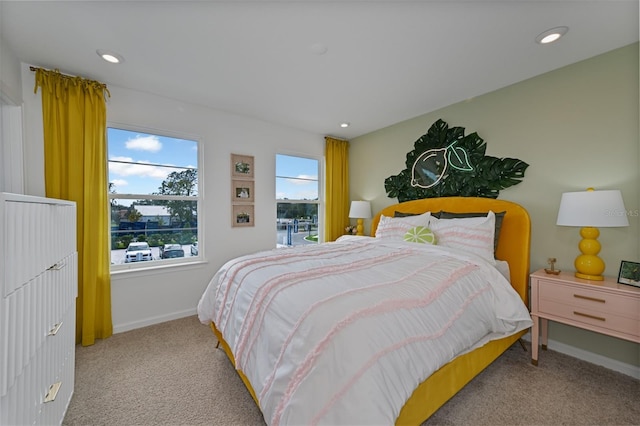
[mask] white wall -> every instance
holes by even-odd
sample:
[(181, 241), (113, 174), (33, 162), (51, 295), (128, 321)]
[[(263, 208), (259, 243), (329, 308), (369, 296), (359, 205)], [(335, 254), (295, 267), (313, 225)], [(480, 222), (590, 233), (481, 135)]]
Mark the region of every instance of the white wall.
[(24, 193), (22, 134), (22, 107), (20, 62), (13, 52), (8, 48), (1, 38), (0, 41), (0, 169), (0, 191), (20, 194)]
[[(199, 171), (205, 204), (198, 224), (205, 232), (200, 251), (205, 254), (206, 262), (196, 265), (161, 268), (149, 271), (119, 272), (112, 275), (112, 313), (115, 333), (122, 331), (193, 314), (200, 296), (215, 271), (226, 261), (236, 256), (257, 250), (274, 248), (276, 242), (275, 153), (287, 153), (322, 159), (324, 154), (324, 136), (300, 131), (128, 89), (107, 85), (111, 94), (107, 104), (108, 125), (130, 127), (162, 134), (187, 137), (202, 141), (203, 166)], [(33, 74), (27, 65), (23, 65), (23, 93), (26, 122), (25, 148), (30, 166), (27, 171), (28, 193), (35, 195), (44, 195), (41, 104), (41, 93), (33, 94)], [(230, 153), (255, 156), (255, 227), (231, 228)]]
[[(466, 127), (466, 134), (477, 132), (487, 143), (486, 155), (517, 158), (529, 163), (523, 182), (500, 193), (500, 198), (520, 203), (529, 211), (532, 223), (531, 271), (547, 266), (547, 257), (557, 257), (559, 269), (574, 271), (573, 262), (578, 253), (579, 229), (555, 226), (561, 193), (569, 191), (580, 191), (590, 187), (621, 190), (629, 216), (630, 228), (600, 228), (601, 256), (606, 264), (605, 276), (617, 276), (621, 260), (640, 261), (640, 166), (638, 88), (638, 43), (590, 59), (374, 132), (352, 140), (350, 146), (350, 183), (351, 199), (372, 200), (374, 211), (398, 201), (387, 197), (384, 187), (384, 179), (405, 169), (406, 154), (413, 149), (414, 143), (439, 117), (452, 126)], [(550, 324), (550, 339), (630, 364), (640, 365), (640, 345), (557, 324)]]
[(5, 42), (0, 37), (0, 92), (7, 103), (19, 106), (22, 101), (21, 95), (22, 91), (21, 84), (20, 67), (20, 63), (17, 57), (13, 51), (9, 49)]

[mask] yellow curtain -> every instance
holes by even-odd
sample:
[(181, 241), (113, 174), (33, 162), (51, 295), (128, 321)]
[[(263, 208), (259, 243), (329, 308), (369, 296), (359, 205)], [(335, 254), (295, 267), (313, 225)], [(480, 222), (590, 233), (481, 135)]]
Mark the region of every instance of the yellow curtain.
[(105, 96), (109, 95), (106, 85), (98, 82), (64, 75), (57, 71), (51, 71), (38, 68), (36, 72), (34, 93), (41, 87), (43, 116), (45, 168), (45, 188), (47, 197), (76, 201), (77, 207), (78, 295), (76, 310), (76, 341), (86, 346), (95, 343), (95, 338), (106, 338), (112, 335), (110, 272), (110, 253), (108, 233), (109, 219), (106, 132), (106, 103)]
[(349, 224), (349, 184), (348, 161), (348, 150), (349, 146), (348, 141), (335, 139), (330, 137), (325, 137), (326, 144), (325, 149), (326, 173), (326, 197), (325, 220), (325, 241), (332, 241), (345, 234), (345, 229)]

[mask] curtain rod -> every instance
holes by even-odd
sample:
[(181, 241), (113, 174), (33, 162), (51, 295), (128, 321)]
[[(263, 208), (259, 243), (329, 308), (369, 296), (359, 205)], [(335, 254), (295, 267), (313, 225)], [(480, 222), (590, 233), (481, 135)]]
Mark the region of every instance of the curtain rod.
[[(108, 89), (106, 84), (98, 81), (93, 80), (85, 79), (81, 77), (76, 77), (60, 73), (58, 69), (54, 70), (64, 78), (79, 78), (87, 82), (93, 83), (98, 85), (104, 89), (108, 97), (109, 96), (110, 98), (110, 93)], [(29, 69), (34, 72), (38, 70), (38, 69), (42, 69), (44, 71), (48, 71), (48, 70), (38, 67), (30, 66)]]

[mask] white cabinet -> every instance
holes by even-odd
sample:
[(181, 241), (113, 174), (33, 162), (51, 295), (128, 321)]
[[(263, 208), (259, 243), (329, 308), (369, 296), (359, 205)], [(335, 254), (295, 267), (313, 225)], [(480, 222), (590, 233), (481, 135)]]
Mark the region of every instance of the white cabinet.
[(0, 425), (29, 424), (61, 424), (74, 390), (75, 338), (75, 315), (78, 275), (76, 244), (76, 207), (74, 202), (0, 192)]

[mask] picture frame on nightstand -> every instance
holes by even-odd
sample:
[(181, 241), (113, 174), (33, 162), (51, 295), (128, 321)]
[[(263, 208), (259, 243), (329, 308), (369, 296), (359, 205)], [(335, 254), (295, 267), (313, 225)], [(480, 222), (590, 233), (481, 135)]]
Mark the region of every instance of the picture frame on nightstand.
[(617, 282), (621, 284), (631, 285), (636, 287), (640, 287), (640, 263), (622, 260), (621, 263), (619, 272)]

